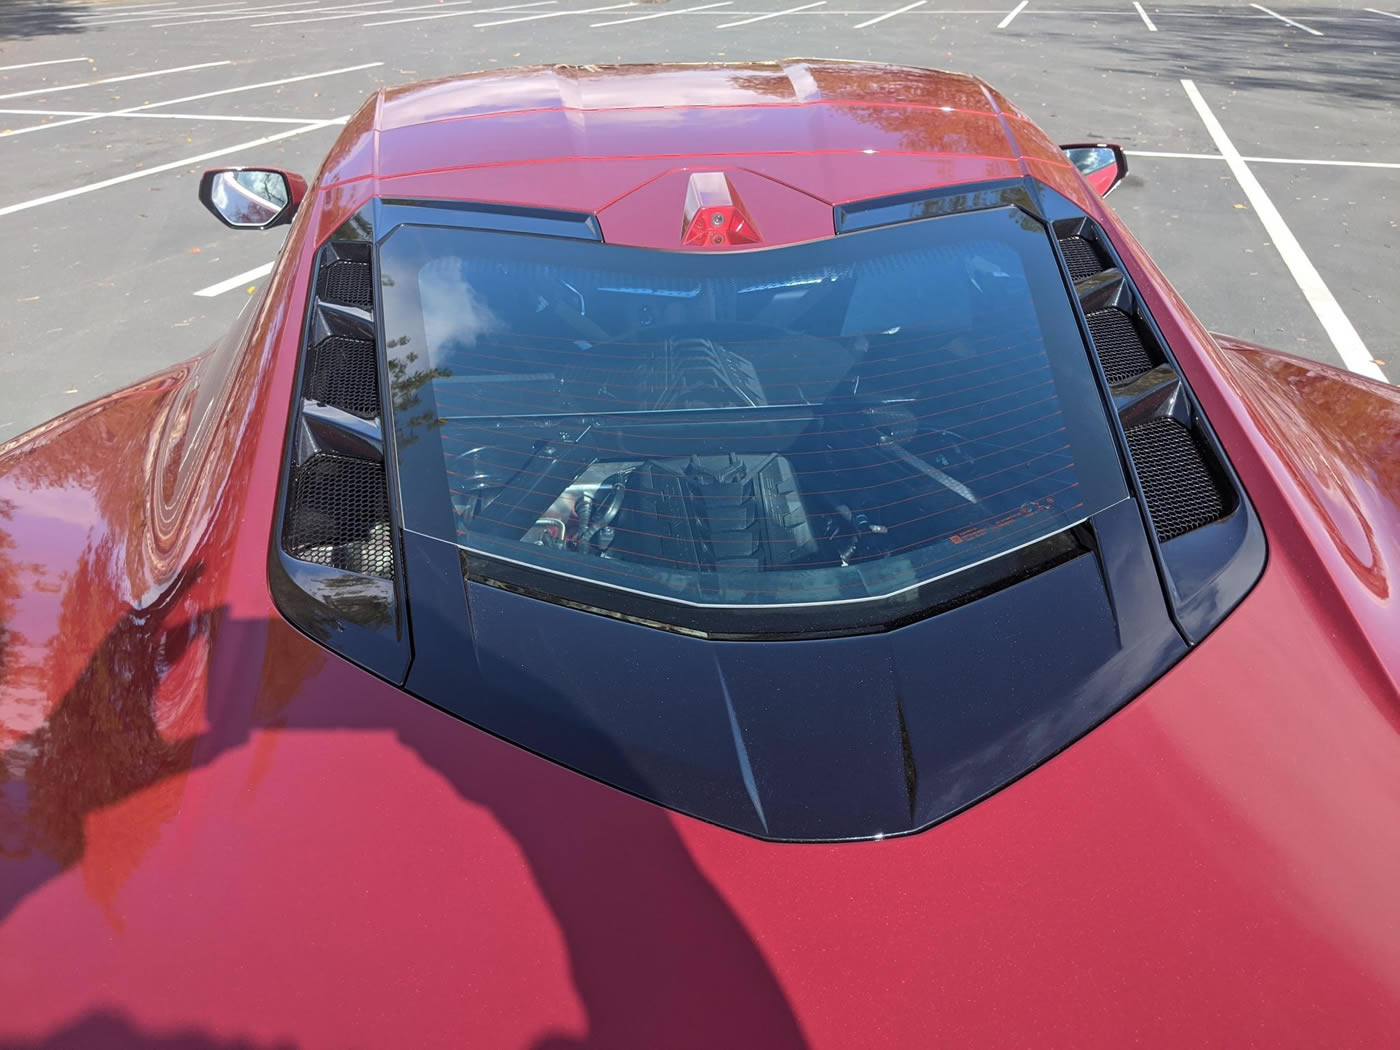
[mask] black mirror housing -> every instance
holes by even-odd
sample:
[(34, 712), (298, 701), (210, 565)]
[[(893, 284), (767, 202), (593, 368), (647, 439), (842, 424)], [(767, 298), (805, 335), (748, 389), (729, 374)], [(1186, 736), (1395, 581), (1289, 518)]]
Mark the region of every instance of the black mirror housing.
[(1080, 143), (1060, 146), (1063, 151), (1096, 193), (1101, 197), (1105, 196), (1127, 176), (1129, 170), (1125, 153), (1120, 145), (1108, 143)]
[(203, 174), (199, 188), (199, 199), (209, 211), (225, 225), (235, 229), (266, 229), (290, 223), (307, 191), (306, 179), (279, 168), (212, 168)]

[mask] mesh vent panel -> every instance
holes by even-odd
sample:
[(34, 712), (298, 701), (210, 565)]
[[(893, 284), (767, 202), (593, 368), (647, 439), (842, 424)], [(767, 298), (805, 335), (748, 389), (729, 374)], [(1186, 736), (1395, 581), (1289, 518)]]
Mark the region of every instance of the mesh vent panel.
[(385, 471), (381, 463), (320, 452), (294, 471), (286, 512), (283, 541), (286, 550), (297, 559), (385, 578), (393, 578), (394, 566)]
[(323, 265), (319, 274), (317, 295), (321, 299), (338, 304), (368, 310), (373, 307), (373, 294), (370, 262), (339, 259)]
[(1105, 268), (1092, 244), (1082, 237), (1075, 236), (1060, 239), (1059, 243), (1069, 269), (1072, 280), (1077, 282), (1085, 277), (1102, 272)]
[(327, 404), (364, 418), (376, 417), (379, 413), (375, 351), (372, 342), (341, 336), (330, 336), (309, 349), (303, 391), (305, 398)]
[(1225, 504), (1220, 491), (1209, 471), (1195, 438), (1187, 428), (1172, 419), (1156, 418), (1127, 429), (1126, 435), (1133, 461), (1142, 485), (1158, 540), (1163, 542), (1222, 518), (1225, 513)]
[(1109, 383), (1116, 384), (1124, 382), (1151, 370), (1153, 363), (1131, 317), (1117, 309), (1107, 309), (1087, 315), (1087, 322), (1097, 353)]

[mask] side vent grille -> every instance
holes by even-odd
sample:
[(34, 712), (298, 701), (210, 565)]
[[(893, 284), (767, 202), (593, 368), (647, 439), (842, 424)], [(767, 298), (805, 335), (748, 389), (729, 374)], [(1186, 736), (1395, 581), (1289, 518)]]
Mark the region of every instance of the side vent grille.
[(318, 280), (318, 297), (327, 302), (367, 310), (372, 309), (373, 303), (371, 266), (368, 261), (339, 258), (322, 264)]
[(1078, 235), (1060, 238), (1059, 243), (1069, 269), (1072, 280), (1077, 282), (1085, 277), (1102, 272), (1106, 267), (1094, 246), (1085, 238)]
[(1119, 309), (1111, 308), (1087, 314), (1086, 320), (1100, 361), (1109, 383), (1115, 385), (1126, 382), (1151, 370), (1154, 365), (1148, 350), (1138, 331), (1133, 319)]
[(1208, 468), (1202, 449), (1189, 429), (1170, 417), (1156, 417), (1126, 429), (1125, 433), (1133, 461), (1143, 488), (1157, 540), (1164, 542), (1225, 517), (1227, 503), (1219, 485)]
[(293, 478), (284, 525), (283, 545), (300, 560), (385, 578), (393, 578), (394, 564), (387, 496), (387, 483), (383, 464), (324, 452), (316, 454), (297, 468)]
[[(318, 416), (315, 428), (300, 422), (284, 513), (282, 544), (286, 553), (295, 559), (385, 579), (395, 578), (394, 547), (385, 463), (380, 455), (369, 453), (363, 459), (344, 450), (374, 447), (365, 441), (362, 427), (340, 441), (323, 428), (340, 426), (333, 415)], [(322, 249), (300, 391), (304, 403), (326, 404), (383, 429), (375, 341), (373, 277), (369, 243), (332, 241)]]
[(331, 405), (362, 418), (373, 418), (379, 415), (378, 378), (373, 341), (338, 335), (330, 335), (311, 346), (308, 352), (303, 392), (306, 399)]

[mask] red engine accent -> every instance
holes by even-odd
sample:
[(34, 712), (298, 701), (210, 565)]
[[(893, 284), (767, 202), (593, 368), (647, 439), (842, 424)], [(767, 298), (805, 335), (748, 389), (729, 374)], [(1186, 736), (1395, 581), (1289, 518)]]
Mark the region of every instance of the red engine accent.
[(746, 213), (739, 195), (728, 178), (722, 172), (701, 172), (691, 175), (687, 189), (682, 234), (682, 245), (694, 247), (723, 247), (754, 243), (762, 238)]

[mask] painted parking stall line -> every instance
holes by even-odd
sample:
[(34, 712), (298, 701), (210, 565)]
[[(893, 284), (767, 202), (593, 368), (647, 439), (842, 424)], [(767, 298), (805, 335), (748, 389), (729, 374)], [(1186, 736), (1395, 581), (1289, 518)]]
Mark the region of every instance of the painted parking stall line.
[(99, 79), (91, 81), (33, 89), (0, 95), (1, 100), (44, 95), (142, 79), (230, 65), (230, 60), (222, 60), (166, 69)]
[(1014, 20), (1029, 4), (1029, 0), (1021, 0), (997, 25), (996, 29), (1004, 29), (1011, 25)]
[[(1278, 164), (1300, 166), (1329, 166), (1387, 170), (1400, 170), (1400, 162), (1359, 161), (1316, 158), (1293, 158), (1254, 156), (1243, 156), (1243, 160), (1248, 163)], [(1224, 161), (1225, 157), (1217, 153), (1206, 153), (1136, 150), (1125, 150), (1126, 155), (1150, 158)]]
[(1394, 19), (1400, 19), (1400, 14), (1398, 14), (1382, 10), (1367, 7), (1364, 10), (1370, 13)]
[(18, 64), (14, 65), (0, 66), (0, 72), (71, 63), (76, 62), (93, 62), (92, 58), (86, 57), (76, 57), (78, 58), (59, 59)]
[(1228, 136), (1193, 81), (1181, 79), (1183, 88), (1218, 150), (1258, 216), (1286, 265), (1346, 366), (1350, 371), (1386, 382), (1385, 376), (1281, 215)]
[(108, 179), (0, 208), (0, 217), (83, 195), (145, 177), (196, 165), (203, 161), (247, 150), (331, 126), (343, 124), (349, 119), (348, 115), (327, 120), (319, 121), (286, 131), (239, 143), (163, 164), (141, 169)]
[[(342, 9), (346, 6), (358, 5), (337, 5), (326, 8), (318, 6), (323, 0), (291, 0), (289, 2), (254, 8), (245, 8), (234, 14), (220, 13), (218, 17), (208, 17), (155, 23), (148, 28), (156, 29), (250, 20), (259, 18), (308, 13), (313, 11)], [(389, 3), (393, 0), (371, 0), (371, 2)]]
[(1157, 28), (1141, 4), (1138, 0), (1133, 0), (1133, 6), (1150, 32), (1157, 32)]
[[(555, 4), (558, 0), (532, 0), (532, 2), (519, 3), (503, 6), (457, 11), (440, 14), (423, 15), (400, 19), (363, 23), (361, 27), (392, 25), (407, 22), (413, 22), (479, 15), (487, 13), (528, 9), (541, 6), (549, 6)], [(391, 12), (380, 12), (377, 14), (385, 14)]]
[(268, 263), (201, 289), (194, 292), (195, 296), (206, 297), (215, 297), (237, 288), (254, 282), (268, 275), (273, 267), (273, 263)]
[(808, 10), (825, 5), (826, 0), (814, 0), (816, 1), (778, 11), (762, 14), (744, 19), (721, 24), (715, 28), (723, 29), (741, 26)]
[(897, 9), (856, 24), (852, 28), (859, 29), (874, 25), (896, 16), (916, 9), (924, 5), (928, 0), (915, 0), (915, 2), (906, 5)]
[(1324, 36), (1322, 32), (1286, 17), (1258, 3), (1250, 3), (1249, 6), (1273, 17), (1291, 26), (1302, 30), (1314, 36)]
[[(619, 3), (598, 7), (575, 10), (556, 11), (482, 23), (474, 23), (472, 28), (482, 28), (557, 17), (586, 14), (634, 7), (639, 5), (635, 0), (628, 0), (628, 2)], [(521, 4), (521, 8), (533, 5)]]
[(93, 119), (109, 117), (113, 118), (166, 119), (189, 121), (237, 122), (244, 123), (270, 123), (295, 125), (316, 123), (320, 118), (300, 118), (227, 114), (162, 113), (135, 111), (85, 111), (30, 109), (0, 109), (0, 115), (69, 116)]
[(145, 12), (127, 17), (105, 16), (97, 20), (88, 20), (81, 23), (85, 28), (116, 25), (134, 25), (156, 21), (175, 15), (221, 12), (230, 13), (246, 7), (245, 3), (240, 2), (203, 7), (168, 9), (155, 12)]
[(296, 83), (383, 66), (382, 60), (331, 70), (221, 89), (100, 113), (94, 116), (83, 116), (15, 130), (8, 133), (5, 138), (108, 117), (117, 117), (158, 108), (233, 94)]
[(734, 0), (717, 0), (719, 1), (671, 11), (667, 11), (591, 24), (589, 28), (596, 28), (645, 21), (701, 11), (727, 6), (731, 6)]
[(297, 18), (268, 22), (255, 23), (252, 28), (260, 28), (340, 20), (373, 15), (377, 17), (389, 14), (425, 10), (440, 10), (445, 7), (451, 7), (471, 4), (475, 0), (443, 0), (443, 2), (406, 7), (390, 8), (376, 12), (356, 11), (334, 14), (321, 14), (303, 18)]

